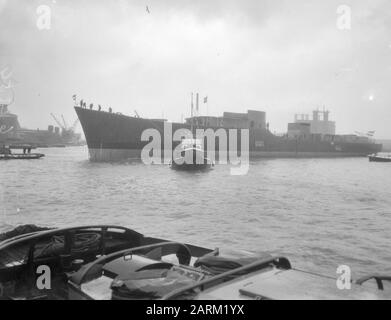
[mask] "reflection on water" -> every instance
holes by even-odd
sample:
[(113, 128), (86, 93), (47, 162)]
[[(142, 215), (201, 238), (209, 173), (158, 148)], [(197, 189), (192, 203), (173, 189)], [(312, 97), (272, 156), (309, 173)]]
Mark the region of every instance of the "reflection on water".
[(338, 265), (345, 264), (351, 266), (354, 275), (391, 271), (391, 241), (389, 237), (391, 229), (391, 164), (370, 163), (364, 158), (332, 159), (268, 159), (251, 163), (249, 173), (244, 176), (230, 176), (230, 166), (216, 166), (214, 170), (206, 173), (177, 172), (164, 165), (146, 166), (136, 161), (115, 164), (105, 163), (90, 163), (87, 159), (87, 150), (83, 147), (61, 149), (45, 149), (46, 159), (34, 161), (16, 161), (2, 162), (0, 169), (0, 232), (21, 224), (32, 223), (44, 226), (62, 226), (105, 223), (127, 226), (145, 234), (212, 247), (228, 247), (270, 252), (285, 255), (292, 260), (294, 266), (324, 273), (334, 276)]

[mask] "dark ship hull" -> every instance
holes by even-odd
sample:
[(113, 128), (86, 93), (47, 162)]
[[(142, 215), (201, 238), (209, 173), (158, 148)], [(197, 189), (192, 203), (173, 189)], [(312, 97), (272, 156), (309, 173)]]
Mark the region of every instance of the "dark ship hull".
[[(140, 159), (142, 149), (150, 142), (141, 140), (142, 132), (147, 129), (157, 129), (163, 138), (165, 122), (161, 120), (153, 120), (127, 116), (120, 114), (74, 107), (78, 116), (85, 135), (91, 161), (115, 161), (129, 159)], [(313, 136), (309, 139), (291, 139), (286, 136), (282, 137), (272, 134), (269, 130), (261, 128), (251, 128), (249, 132), (249, 152), (250, 158), (265, 157), (269, 158), (288, 157), (340, 157), (363, 156), (381, 151), (382, 146), (371, 142), (367, 143), (341, 141), (337, 136), (325, 140), (318, 136)], [(191, 129), (191, 125), (180, 123), (172, 123), (172, 133), (181, 128)], [(240, 150), (240, 130), (238, 130), (238, 150)], [(161, 145), (162, 154), (164, 154), (164, 143), (162, 140)], [(222, 127), (207, 127), (216, 130)], [(172, 149), (178, 145), (173, 142)], [(216, 143), (216, 151), (218, 151), (218, 143)], [(206, 127), (198, 126), (202, 129)]]

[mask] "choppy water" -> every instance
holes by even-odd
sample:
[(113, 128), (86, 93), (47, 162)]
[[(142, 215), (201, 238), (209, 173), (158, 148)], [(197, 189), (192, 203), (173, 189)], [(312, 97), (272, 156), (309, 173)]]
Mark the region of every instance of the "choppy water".
[(337, 265), (348, 264), (356, 277), (367, 273), (391, 271), (391, 164), (370, 163), (364, 158), (332, 159), (277, 159), (263, 160), (251, 163), (249, 174), (244, 176), (230, 176), (228, 166), (217, 166), (212, 172), (200, 173), (175, 172), (166, 166), (148, 166), (138, 163), (106, 164), (88, 162), (86, 148), (45, 149), (46, 158), (38, 161), (0, 161), (0, 232), (8, 230), (20, 224), (32, 223), (46, 226), (61, 226), (106, 223), (123, 225), (148, 235), (207, 246), (264, 251), (288, 256), (295, 267), (335, 276)]

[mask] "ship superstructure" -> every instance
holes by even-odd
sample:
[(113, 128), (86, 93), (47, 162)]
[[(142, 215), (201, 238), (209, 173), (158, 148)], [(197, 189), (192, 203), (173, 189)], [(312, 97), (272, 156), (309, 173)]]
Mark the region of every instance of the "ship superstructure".
[(315, 109), (313, 112), (312, 120), (308, 114), (295, 114), (295, 123), (288, 123), (288, 136), (293, 137), (304, 134), (319, 134), (324, 136), (328, 135), (332, 136), (336, 135), (336, 126), (335, 122), (330, 120), (329, 116), (331, 111), (326, 110), (320, 111)]

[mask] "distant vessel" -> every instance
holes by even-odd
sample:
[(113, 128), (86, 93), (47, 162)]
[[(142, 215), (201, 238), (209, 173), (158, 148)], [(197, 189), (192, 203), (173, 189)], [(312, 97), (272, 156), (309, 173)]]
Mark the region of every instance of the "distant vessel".
[[(45, 156), (44, 154), (40, 153), (30, 153), (33, 148), (33, 147), (26, 145), (19, 145), (17, 146), (6, 146), (0, 147), (0, 160), (30, 160), (39, 159)], [(23, 150), (23, 153), (13, 153), (12, 149), (13, 150)]]
[(373, 154), (368, 156), (370, 162), (391, 162), (391, 154)]
[[(310, 120), (308, 116), (296, 116), (295, 123), (288, 123), (288, 132), (283, 135), (273, 134), (269, 129), (269, 125), (266, 121), (266, 112), (250, 110), (246, 113), (236, 113), (224, 112), (223, 117), (199, 116), (193, 116), (187, 119), (185, 123), (171, 123), (173, 132), (182, 128), (190, 129), (194, 128), (218, 130), (239, 129), (237, 138), (239, 151), (241, 138), (240, 129), (249, 129), (249, 154), (251, 158), (261, 157), (339, 157), (364, 156), (381, 151), (382, 145), (378, 144), (368, 137), (353, 135), (335, 135), (335, 123), (329, 120), (329, 112), (316, 110)], [(145, 119), (138, 116), (133, 117), (117, 113), (103, 111), (90, 108), (76, 106), (75, 110), (78, 116), (86, 138), (91, 161), (113, 161), (134, 158), (141, 159), (141, 150), (149, 143), (141, 140), (141, 135), (145, 129), (157, 129), (163, 137), (166, 119)], [(217, 157), (219, 143), (215, 142)], [(164, 142), (162, 141), (160, 150), (164, 150)], [(172, 146), (174, 148), (179, 144), (173, 141)]]
[(22, 128), (19, 123), (18, 116), (10, 112), (8, 108), (10, 104), (0, 104), (0, 145), (5, 144), (18, 144), (22, 145), (25, 144), (37, 147), (54, 147), (72, 145), (81, 145), (81, 135), (74, 132), (74, 126), (68, 128), (65, 122), (61, 124), (62, 130), (58, 127), (54, 127), (53, 125), (49, 125), (47, 130), (42, 130), (38, 129), (34, 130)]
[(197, 170), (204, 170), (211, 169), (214, 165), (212, 161), (205, 156), (205, 152), (202, 147), (202, 141), (198, 139), (183, 139), (180, 146), (181, 150), (180, 156), (177, 158), (173, 158), (171, 165), (171, 169), (192, 171)]

